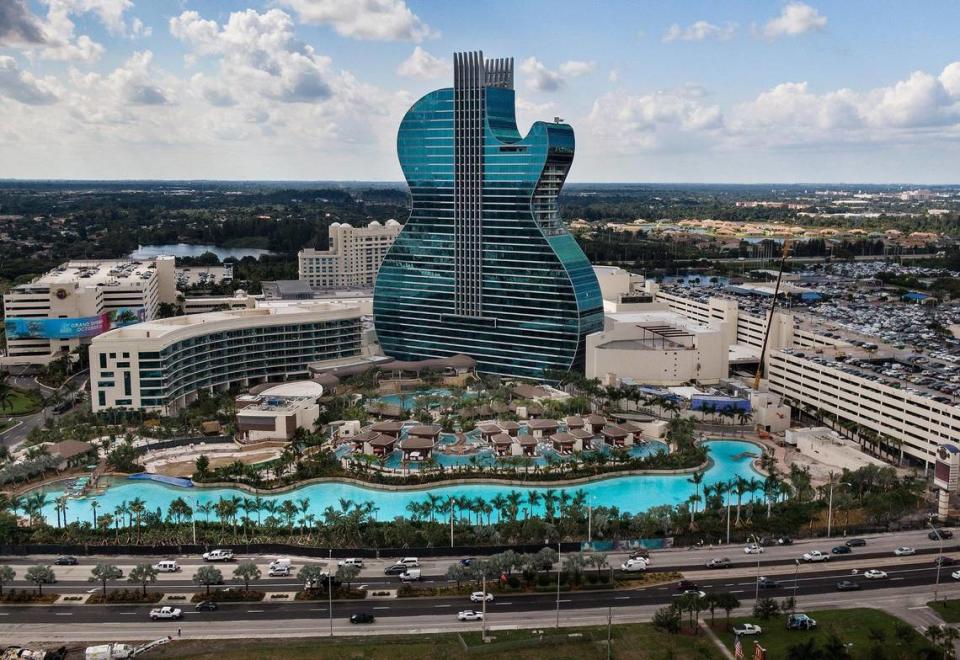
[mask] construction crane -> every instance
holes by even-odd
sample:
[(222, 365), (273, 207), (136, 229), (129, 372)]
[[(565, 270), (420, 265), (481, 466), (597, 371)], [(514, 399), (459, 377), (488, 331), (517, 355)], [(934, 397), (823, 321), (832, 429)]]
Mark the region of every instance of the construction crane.
[(772, 325), (773, 316), (778, 300), (784, 267), (790, 251), (790, 240), (785, 237), (783, 245), (782, 253), (773, 296), (769, 311), (759, 361), (755, 375), (753, 385), (754, 391), (759, 391), (766, 349)]

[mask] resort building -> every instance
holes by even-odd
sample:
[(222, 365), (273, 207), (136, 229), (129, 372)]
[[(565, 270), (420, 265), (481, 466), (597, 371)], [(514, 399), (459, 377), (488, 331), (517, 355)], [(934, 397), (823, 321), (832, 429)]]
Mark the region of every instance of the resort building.
[(478, 372), (542, 379), (546, 371), (583, 368), (585, 336), (601, 328), (603, 305), (596, 276), (580, 247), (561, 222), (557, 199), (572, 162), (575, 147), (573, 129), (560, 121), (534, 123), (525, 138), (516, 127), (512, 59), (485, 60), (481, 53), (459, 53), (454, 56), (454, 86), (429, 93), (414, 104), (403, 118), (398, 135), (399, 159), (412, 195), (412, 214), (384, 260), (376, 280), (373, 317), (383, 353), (404, 362), (462, 354), (475, 358)]
[(689, 382), (704, 384), (717, 384), (728, 375), (728, 347), (724, 341), (724, 333), (717, 322), (705, 325), (657, 305), (637, 305), (650, 311), (628, 311), (606, 315), (604, 331), (588, 335), (586, 343), (586, 378), (598, 378), (606, 384), (629, 382), (659, 386), (677, 386)]
[(344, 303), (314, 302), (182, 316), (150, 321), (110, 331), (94, 338), (90, 347), (92, 410), (97, 412), (109, 409), (139, 409), (170, 414), (196, 399), (200, 391), (225, 391), (234, 386), (248, 387), (261, 383), (307, 378), (309, 364), (324, 360), (334, 360), (362, 353), (360, 306)]
[(398, 221), (390, 219), (384, 225), (374, 220), (365, 227), (355, 228), (347, 223), (332, 223), (329, 228), (329, 249), (324, 251), (312, 249), (301, 250), (298, 255), (298, 278), (313, 289), (373, 288), (381, 262), (403, 228)]
[(314, 431), (320, 412), (319, 398), (323, 393), (323, 387), (311, 381), (296, 381), (277, 385), (261, 385), (252, 389), (252, 393), (236, 397), (235, 402), (238, 437), (240, 441), (256, 442), (270, 440), (290, 441), (299, 429)]
[(27, 283), (14, 286), (3, 298), (7, 355), (0, 357), (0, 366), (41, 366), (88, 345), (92, 338), (111, 329), (155, 318), (161, 303), (175, 304), (177, 298), (175, 265), (173, 256), (163, 256), (150, 260), (83, 260), (69, 261)]

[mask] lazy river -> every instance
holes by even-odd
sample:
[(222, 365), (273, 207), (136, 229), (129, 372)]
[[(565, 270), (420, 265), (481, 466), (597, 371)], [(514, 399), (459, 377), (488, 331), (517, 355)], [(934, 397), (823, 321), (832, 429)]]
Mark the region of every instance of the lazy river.
[[(675, 505), (686, 501), (694, 492), (695, 486), (688, 481), (689, 474), (673, 475), (626, 475), (566, 486), (552, 484), (527, 487), (519, 484), (505, 485), (476, 483), (426, 487), (421, 489), (396, 491), (336, 482), (315, 483), (276, 494), (259, 494), (262, 499), (275, 502), (309, 500), (309, 513), (322, 521), (324, 509), (329, 506), (339, 509), (340, 498), (359, 503), (372, 502), (377, 520), (388, 520), (398, 517), (409, 517), (408, 503), (423, 502), (429, 493), (444, 498), (452, 496), (490, 501), (498, 495), (505, 497), (511, 491), (521, 492), (526, 506), (527, 493), (533, 489), (541, 493), (547, 489), (571, 493), (581, 489), (586, 495), (586, 503), (595, 506), (616, 506), (623, 512), (638, 513), (659, 505)], [(177, 487), (150, 481), (120, 479), (111, 481), (105, 491), (95, 495), (67, 500), (68, 521), (93, 522), (92, 502), (96, 501), (98, 514), (111, 513), (138, 497), (146, 502), (146, 511), (161, 510), (165, 516), (169, 503), (180, 496), (193, 508), (198, 519), (205, 519), (205, 514), (197, 512), (197, 506), (230, 497), (253, 498), (253, 493), (234, 488)], [(763, 476), (752, 467), (752, 460), (761, 454), (756, 444), (737, 440), (709, 440), (705, 444), (713, 463), (704, 476), (703, 484), (728, 482), (737, 477), (761, 480)], [(64, 485), (55, 485), (42, 489), (48, 499), (43, 511), (47, 522), (53, 524), (57, 519), (54, 500), (64, 494)], [(544, 510), (541, 504), (534, 507), (535, 512)], [(215, 520), (217, 515), (211, 512), (210, 519)], [(749, 494), (744, 497), (744, 503), (751, 498)]]

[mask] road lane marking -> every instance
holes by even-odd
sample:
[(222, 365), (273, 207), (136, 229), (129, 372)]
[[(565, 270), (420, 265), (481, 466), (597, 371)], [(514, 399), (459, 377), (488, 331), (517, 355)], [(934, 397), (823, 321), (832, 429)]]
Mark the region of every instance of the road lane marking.
[(248, 613), (261, 613), (265, 611), (261, 609), (256, 609), (258, 610), (247, 610)]
[(371, 609), (378, 610), (387, 610), (391, 608), (388, 606), (377, 606), (379, 607), (374, 607)]
[(626, 600), (630, 599), (630, 596), (619, 596), (621, 597), (616, 597), (613, 599), (618, 600)]
[(325, 612), (326, 610), (326, 608), (311, 608), (310, 611), (316, 611)]
[(567, 602), (572, 602), (572, 600), (570, 599), (562, 599), (557, 602), (559, 602), (563, 603)]
[(732, 590), (728, 593), (742, 593), (746, 590)]
[(910, 607), (906, 608), (909, 610), (922, 610), (929, 609), (925, 604), (924, 606), (920, 606)]
[(439, 608), (446, 608), (453, 607), (453, 605), (451, 604), (438, 604), (440, 605), (435, 605), (432, 607)]
[(510, 602), (504, 602), (500, 601), (495, 604), (504, 605), (511, 605), (514, 603)]
[(59, 612), (55, 614), (59, 616), (71, 616), (74, 614), (71, 612), (65, 613)]

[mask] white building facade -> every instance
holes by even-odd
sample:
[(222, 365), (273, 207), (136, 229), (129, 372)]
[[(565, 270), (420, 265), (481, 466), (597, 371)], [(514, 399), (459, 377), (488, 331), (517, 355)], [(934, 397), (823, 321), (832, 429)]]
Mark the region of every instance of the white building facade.
[(94, 338), (90, 346), (91, 398), (94, 413), (110, 409), (142, 410), (170, 414), (196, 400), (199, 391), (216, 392), (225, 391), (234, 386), (248, 387), (260, 383), (275, 382), (308, 377), (308, 364), (360, 355), (362, 348), (362, 308), (357, 304), (331, 302), (280, 305), (260, 308), (189, 315), (151, 321), (110, 331)]
[(41, 366), (89, 344), (93, 337), (112, 328), (155, 318), (161, 303), (175, 304), (177, 298), (175, 265), (173, 256), (162, 256), (149, 260), (80, 260), (67, 262), (28, 283), (15, 286), (3, 298), (6, 338), (6, 355), (0, 359), (0, 364), (7, 366)]
[(365, 227), (356, 228), (347, 223), (332, 223), (329, 228), (329, 249), (325, 251), (306, 249), (298, 253), (298, 267), (299, 279), (307, 282), (315, 289), (373, 288), (381, 262), (403, 227), (398, 221), (390, 219), (384, 225), (374, 220)]

